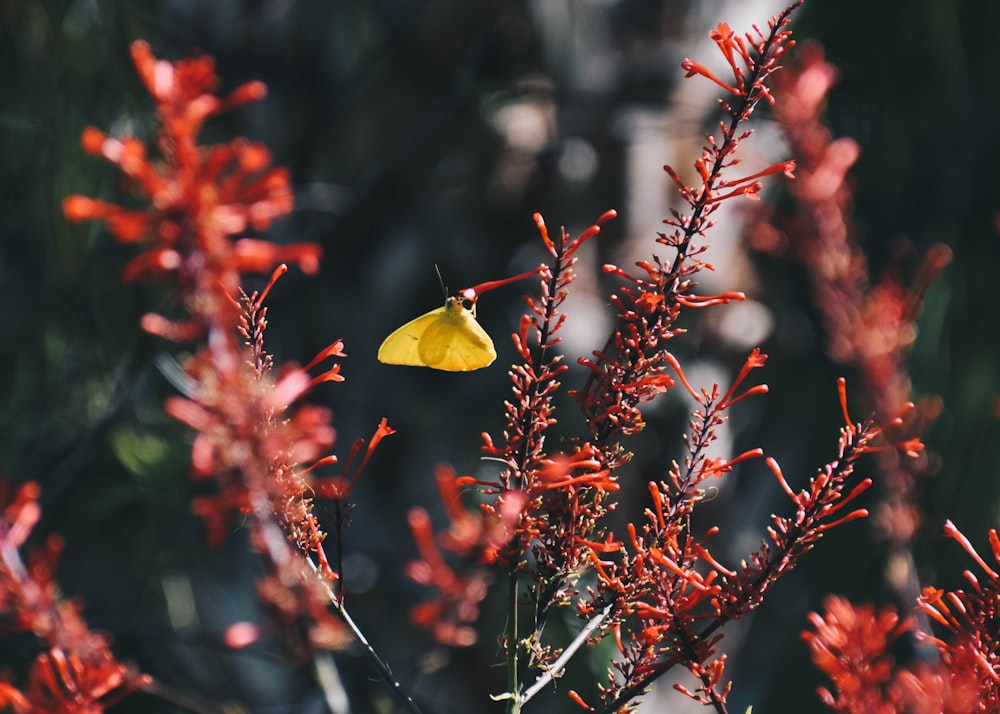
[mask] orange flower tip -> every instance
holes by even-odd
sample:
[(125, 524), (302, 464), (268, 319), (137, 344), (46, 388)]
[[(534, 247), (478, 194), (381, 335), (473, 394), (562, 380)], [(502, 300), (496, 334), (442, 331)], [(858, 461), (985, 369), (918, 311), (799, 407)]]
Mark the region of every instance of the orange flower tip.
[(429, 517), (426, 511), (418, 506), (409, 510), (407, 517), (407, 521), (411, 528), (415, 530), (419, 529), (422, 530), (429, 527), (430, 521)]
[(241, 649), (255, 642), (259, 637), (259, 628), (254, 624), (247, 622), (240, 622), (232, 625), (226, 629), (223, 638), (224, 643), (231, 649)]
[(271, 159), (270, 154), (266, 147), (260, 144), (253, 143), (249, 143), (240, 146), (238, 153), (238, 159), (240, 167), (246, 171), (252, 173), (262, 170), (270, 164)]
[[(186, 112), (189, 118), (201, 120), (219, 113), (224, 109), (223, 105), (217, 97), (206, 93), (191, 100), (187, 103)], [(160, 98), (174, 94), (173, 89), (173, 66), (166, 62), (158, 62), (156, 77), (158, 83), (156, 97)]]
[(587, 711), (592, 712), (596, 711), (596, 709), (586, 703), (578, 693), (574, 690), (568, 690), (567, 695), (571, 700), (582, 708)]
[(338, 461), (338, 457), (335, 455), (327, 455), (317, 460), (311, 465), (299, 472), (300, 475), (308, 474), (319, 468), (330, 465), (335, 465)]
[(146, 313), (140, 320), (140, 326), (143, 331), (171, 341), (179, 342), (196, 338), (200, 333), (200, 328), (192, 323), (175, 323), (156, 313)]
[(953, 256), (952, 249), (946, 244), (939, 243), (931, 246), (927, 254), (926, 259), (929, 267), (935, 270), (940, 270), (947, 266), (951, 261)]
[(297, 261), (301, 270), (308, 275), (314, 275), (318, 273), (320, 266), (321, 249), (317, 246), (308, 243), (310, 250), (304, 250), (299, 253), (297, 257)]
[(76, 195), (70, 195), (63, 199), (62, 206), (63, 212), (68, 221), (80, 221), (104, 217), (112, 206), (84, 196)]
[(347, 356), (343, 349), (344, 344), (342, 339), (337, 339), (317, 354), (304, 368), (306, 371), (310, 369), (326, 359), (333, 357), (343, 357)]
[(244, 84), (234, 90), (227, 99), (227, 105), (234, 106), (260, 100), (267, 96), (267, 89), (266, 84), (261, 81), (252, 81)]
[(345, 381), (345, 377), (340, 374), (341, 365), (337, 364), (332, 367), (328, 370), (318, 375), (312, 379), (311, 384), (313, 386), (325, 382), (341, 382)]
[(117, 206), (109, 206), (109, 214), (106, 219), (106, 227), (120, 242), (127, 243), (138, 242), (148, 234), (148, 217), (145, 213), (121, 211)]
[(919, 438), (913, 438), (898, 445), (899, 450), (901, 451), (911, 458), (916, 458), (925, 449), (924, 445)]
[(84, 151), (91, 154), (99, 154), (102, 150), (106, 136), (101, 130), (95, 127), (86, 127), (83, 132), (81, 138), (81, 145)]
[(386, 417), (382, 417), (377, 428), (377, 432), (382, 436), (386, 436), (391, 435), (397, 433), (396, 429), (388, 425), (388, 421)]
[(145, 56), (151, 56), (151, 49), (148, 42), (140, 39), (141, 40), (136, 40), (131, 44), (130, 49), (133, 58)]
[(317, 256), (300, 256), (297, 261), (300, 270), (306, 275), (314, 276), (319, 272), (320, 262)]
[(22, 501), (35, 501), (40, 497), (41, 491), (39, 484), (34, 481), (26, 481), (20, 488), (18, 492), (17, 500)]
[(717, 42), (729, 42), (734, 34), (728, 23), (720, 23), (715, 30), (710, 31), (710, 38)]
[(287, 273), (288, 269), (287, 264), (281, 263), (273, 270), (272, 274), (264, 288), (256, 296), (254, 303), (254, 309), (260, 309), (265, 299), (280, 277)]

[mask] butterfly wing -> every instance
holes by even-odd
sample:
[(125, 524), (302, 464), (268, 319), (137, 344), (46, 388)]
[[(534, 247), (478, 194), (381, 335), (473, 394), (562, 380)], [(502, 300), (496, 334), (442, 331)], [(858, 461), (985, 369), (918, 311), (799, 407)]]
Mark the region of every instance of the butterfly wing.
[(405, 324), (387, 337), (379, 348), (378, 358), (382, 363), (415, 366), (424, 366), (446, 371), (472, 371), (489, 365), (496, 359), (496, 353), (492, 340), (468, 309), (457, 298), (449, 298), (445, 306), (431, 311)]
[(492, 340), (475, 319), (471, 312), (458, 301), (450, 301), (439, 316), (426, 327), (418, 343), (418, 352), (423, 364), (436, 369), (448, 371), (470, 371), (486, 367), (496, 359), (496, 353)]
[(378, 351), (377, 357), (379, 361), (388, 364), (393, 364), (413, 366), (429, 366), (421, 356), (419, 347), (421, 339), (431, 325), (436, 323), (446, 313), (447, 307), (440, 307), (410, 321), (391, 333), (383, 342)]

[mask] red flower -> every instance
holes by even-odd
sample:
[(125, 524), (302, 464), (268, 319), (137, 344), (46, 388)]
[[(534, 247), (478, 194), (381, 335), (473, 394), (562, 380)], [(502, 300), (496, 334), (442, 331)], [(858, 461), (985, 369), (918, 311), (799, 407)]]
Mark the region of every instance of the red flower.
[(22, 561), (19, 550), (42, 513), (37, 500), (41, 492), (35, 483), (27, 483), (21, 487), (12, 502), (5, 504), (6, 484), (0, 481), (0, 506), (6, 506), (0, 517), (0, 619), (19, 630), (31, 631), (44, 646), (27, 673), (27, 687), (18, 690), (12, 683), (0, 682), (0, 708), (10, 707), (17, 713), (51, 712), (62, 714), (98, 714), (128, 694), (151, 683), (151, 679), (118, 662), (111, 653), (106, 638), (89, 630), (76, 603), (63, 599), (53, 579), (62, 539), (50, 537), (44, 550), (29, 552), (27, 561)]
[(814, 663), (831, 678), (834, 690), (820, 688), (820, 695), (826, 705), (835, 711), (849, 713), (895, 714), (898, 710), (888, 692), (888, 686), (893, 675), (894, 659), (888, 652), (890, 644), (914, 626), (911, 620), (901, 622), (894, 608), (888, 606), (877, 613), (872, 606), (853, 607), (846, 599), (831, 596), (825, 599), (825, 616), (811, 613), (809, 617), (813, 630), (802, 633), (811, 650)]
[[(846, 714), (910, 712), (916, 714), (966, 714), (995, 711), (998, 703), (996, 677), (983, 651), (982, 631), (956, 629), (954, 642), (947, 643), (915, 628), (915, 620), (911, 618), (901, 622), (893, 606), (886, 606), (877, 613), (872, 605), (854, 606), (843, 598), (830, 597), (825, 600), (825, 614), (810, 613), (809, 619), (812, 629), (801, 634), (812, 652), (813, 662), (830, 678), (831, 686), (818, 689), (821, 699), (831, 710)], [(900, 635), (912, 630), (917, 641), (937, 648), (937, 658), (902, 666), (897, 664), (889, 649)], [(922, 598), (922, 610), (937, 617), (938, 607), (948, 608), (942, 601), (943, 592), (928, 588)], [(951, 628), (951, 616), (939, 620)]]
[(159, 159), (148, 157), (145, 146), (134, 137), (112, 138), (92, 126), (83, 132), (83, 149), (115, 163), (130, 180), (135, 191), (148, 200), (148, 208), (139, 211), (80, 196), (68, 196), (62, 205), (69, 220), (100, 219), (120, 242), (143, 244), (144, 250), (124, 267), (124, 280), (169, 279), (180, 292), (196, 326), (178, 331), (169, 323), (146, 319), (143, 326), (169, 339), (187, 339), (221, 319), (227, 330), (236, 313), (226, 309), (229, 297), (237, 293), (243, 272), (266, 272), (282, 261), (297, 262), (307, 273), (317, 271), (320, 248), (314, 244), (279, 245), (255, 239), (232, 240), (249, 229), (260, 231), (292, 209), (292, 194), (286, 169), (271, 167), (267, 148), (240, 138), (227, 144), (203, 147), (196, 142), (203, 123), (209, 117), (267, 95), (261, 82), (249, 82), (223, 98), (214, 95), (220, 82), (214, 72), (214, 61), (209, 55), (174, 63), (155, 59), (146, 43), (139, 41), (132, 44), (132, 55), (138, 71), (156, 103), (160, 125), (157, 144)]

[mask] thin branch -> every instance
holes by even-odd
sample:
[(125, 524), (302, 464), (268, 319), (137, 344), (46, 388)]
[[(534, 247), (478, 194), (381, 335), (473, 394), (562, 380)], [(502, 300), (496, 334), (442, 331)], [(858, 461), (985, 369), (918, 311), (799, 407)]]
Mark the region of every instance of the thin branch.
[(536, 680), (534, 684), (517, 698), (522, 705), (528, 701), (560, 674), (577, 651), (581, 647), (586, 643), (590, 636), (602, 623), (612, 609), (614, 603), (609, 603), (602, 609), (600, 613), (589, 621), (564, 651)]
[(337, 597), (321, 574), (319, 568), (311, 558), (305, 557), (305, 561), (313, 571), (324, 589), (327, 593), (330, 600), (336, 607), (337, 612), (357, 640), (362, 646), (369, 659), (380, 673), (381, 677), (397, 700), (412, 714), (422, 714), (421, 710), (413, 700), (403, 691), (402, 686), (393, 674), (389, 665), (380, 657), (359, 627), (348, 612), (342, 600)]

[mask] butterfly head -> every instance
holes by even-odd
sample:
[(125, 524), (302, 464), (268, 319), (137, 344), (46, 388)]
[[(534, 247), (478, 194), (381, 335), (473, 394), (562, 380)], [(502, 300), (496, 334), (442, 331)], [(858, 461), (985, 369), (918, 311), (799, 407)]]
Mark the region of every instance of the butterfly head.
[(468, 310), (475, 317), (476, 310), (477, 295), (471, 289), (467, 289), (454, 296), (448, 296), (446, 299), (446, 306), (449, 310), (456, 311)]

